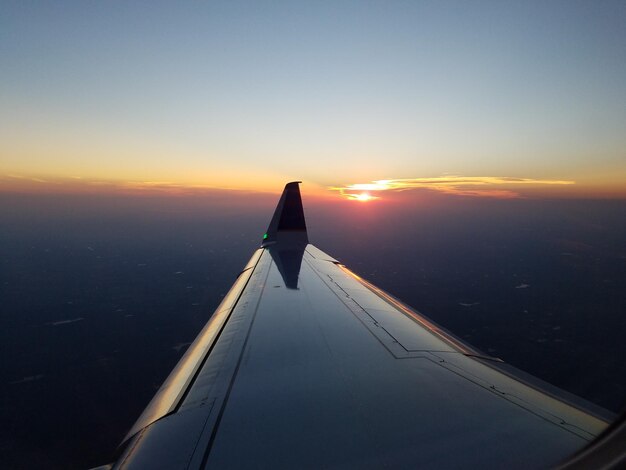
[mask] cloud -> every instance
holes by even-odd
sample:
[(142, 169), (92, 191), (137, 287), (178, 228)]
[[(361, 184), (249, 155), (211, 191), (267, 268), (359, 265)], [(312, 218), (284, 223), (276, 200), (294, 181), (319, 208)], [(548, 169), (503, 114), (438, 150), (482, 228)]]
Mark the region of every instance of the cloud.
[(196, 184), (185, 184), (167, 181), (132, 181), (83, 178), (79, 176), (42, 178), (17, 174), (0, 174), (0, 186), (3, 191), (10, 191), (44, 193), (50, 192), (57, 193), (100, 193), (104, 192), (122, 194), (152, 194), (175, 195), (199, 195), (207, 193), (214, 193), (222, 188), (218, 188)]
[[(378, 180), (367, 183), (356, 183), (343, 186), (332, 187), (328, 188), (349, 199), (359, 199), (361, 194), (379, 194), (385, 192), (397, 192), (418, 189), (425, 189), (453, 195), (476, 197), (507, 198), (522, 198), (519, 189), (539, 186), (564, 185), (573, 185), (575, 181), (523, 178), (488, 176), (454, 176), (447, 176), (424, 178), (394, 179)], [(369, 196), (373, 199), (379, 199), (379, 196)]]

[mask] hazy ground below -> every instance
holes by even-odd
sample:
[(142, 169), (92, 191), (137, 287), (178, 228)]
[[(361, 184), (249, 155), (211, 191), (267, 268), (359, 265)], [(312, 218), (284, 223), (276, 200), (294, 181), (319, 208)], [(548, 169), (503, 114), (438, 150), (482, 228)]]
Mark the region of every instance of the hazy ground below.
[[(277, 196), (165, 200), (125, 197), (18, 196), (0, 195), (0, 365), (0, 460), (7, 468), (83, 468), (107, 462), (117, 445), (213, 311), (259, 243), (274, 208)], [(383, 288), (475, 346), (545, 380), (616, 412), (626, 394), (626, 342), (626, 202), (596, 201), (479, 200), (456, 197), (429, 202), (411, 201), (385, 206), (381, 202), (328, 204), (305, 201), (311, 241), (370, 281)]]

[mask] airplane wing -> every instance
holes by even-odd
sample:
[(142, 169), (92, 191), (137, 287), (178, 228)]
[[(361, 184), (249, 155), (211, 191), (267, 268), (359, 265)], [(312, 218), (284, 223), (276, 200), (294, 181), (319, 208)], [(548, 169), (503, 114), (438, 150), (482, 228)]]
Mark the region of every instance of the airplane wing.
[(542, 468), (556, 464), (588, 444), (606, 428), (611, 416), (571, 396), (562, 393), (470, 347), (395, 298), (356, 275), (332, 257), (309, 243), (298, 183), (288, 183), (263, 240), (219, 307), (124, 440), (115, 468), (221, 469), (239, 468)]

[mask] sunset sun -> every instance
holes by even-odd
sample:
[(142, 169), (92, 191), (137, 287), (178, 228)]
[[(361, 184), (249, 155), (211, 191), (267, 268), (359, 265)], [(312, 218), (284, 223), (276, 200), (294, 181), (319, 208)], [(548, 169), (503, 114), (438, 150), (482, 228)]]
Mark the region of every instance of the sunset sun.
[(362, 193), (361, 193), (354, 195), (353, 199), (363, 202), (367, 202), (377, 198), (374, 198), (376, 197), (370, 195), (369, 193), (364, 192)]

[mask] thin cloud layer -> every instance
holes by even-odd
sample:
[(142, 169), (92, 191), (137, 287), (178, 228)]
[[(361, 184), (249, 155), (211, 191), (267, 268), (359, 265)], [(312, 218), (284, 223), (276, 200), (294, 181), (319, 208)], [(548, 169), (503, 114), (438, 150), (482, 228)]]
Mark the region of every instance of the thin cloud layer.
[(13, 173), (0, 175), (0, 192), (4, 191), (8, 192), (47, 193), (85, 194), (94, 193), (126, 194), (165, 195), (195, 195), (210, 194), (227, 191), (263, 193), (268, 193), (264, 191), (214, 187), (206, 185), (194, 184), (187, 184), (169, 181), (108, 180), (104, 179), (94, 179), (78, 177), (33, 177)]
[(401, 179), (376, 180), (369, 183), (358, 183), (329, 188), (330, 190), (339, 192), (340, 195), (348, 199), (363, 200), (363, 195), (367, 193), (368, 199), (380, 199), (380, 194), (387, 191), (396, 192), (418, 189), (425, 189), (460, 196), (502, 198), (518, 198), (523, 197), (519, 191), (522, 187), (529, 188), (535, 186), (559, 186), (576, 184), (572, 181), (488, 176), (467, 176), (454, 176)]

